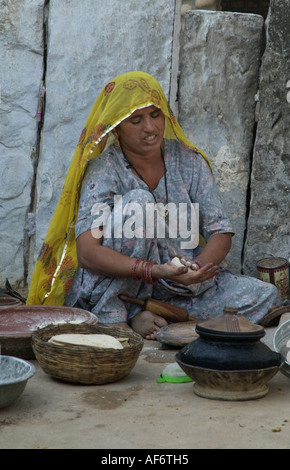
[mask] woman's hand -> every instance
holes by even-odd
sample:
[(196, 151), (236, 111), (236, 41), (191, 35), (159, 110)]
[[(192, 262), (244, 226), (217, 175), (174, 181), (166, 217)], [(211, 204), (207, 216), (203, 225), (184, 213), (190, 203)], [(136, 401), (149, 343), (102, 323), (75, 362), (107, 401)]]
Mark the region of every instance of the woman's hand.
[(198, 257), (198, 259), (202, 266), (199, 270), (193, 271), (189, 269), (190, 265), (195, 263), (195, 261), (185, 256), (171, 253), (172, 257), (176, 256), (180, 259), (181, 263), (185, 265), (184, 267), (177, 267), (170, 263), (159, 266), (154, 266), (152, 269), (152, 276), (155, 277), (168, 279), (177, 282), (181, 284), (188, 285), (202, 282), (211, 278), (218, 274), (220, 264), (230, 250), (231, 244), (232, 233), (219, 233), (212, 235), (201, 253)]
[[(162, 265), (154, 265), (152, 268), (152, 276), (155, 278), (162, 278), (170, 280), (188, 286), (188, 285), (200, 283), (213, 277), (217, 274), (220, 268), (212, 263), (207, 263), (206, 265), (195, 271), (192, 270), (185, 266), (183, 267), (178, 267), (171, 263), (166, 263)], [(190, 258), (185, 258), (188, 260)], [(190, 261), (193, 263), (193, 260)]]

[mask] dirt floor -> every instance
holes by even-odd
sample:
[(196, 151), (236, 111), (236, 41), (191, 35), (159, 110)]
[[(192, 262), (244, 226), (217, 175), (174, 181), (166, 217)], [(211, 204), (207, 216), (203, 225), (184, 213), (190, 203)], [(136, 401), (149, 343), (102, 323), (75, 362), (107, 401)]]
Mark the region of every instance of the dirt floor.
[[(159, 449), (164, 454), (165, 450), (185, 449), (288, 449), (290, 445), (290, 380), (280, 372), (269, 382), (269, 392), (265, 397), (253, 400), (235, 402), (231, 401), (211, 400), (197, 396), (193, 391), (193, 383), (157, 383), (157, 379), (167, 364), (173, 363), (176, 350), (166, 349), (157, 341), (145, 341), (143, 349), (135, 367), (127, 377), (118, 382), (102, 386), (94, 385), (73, 385), (56, 380), (45, 374), (35, 360), (36, 373), (28, 382), (24, 393), (14, 404), (0, 410), (0, 449), (98, 449), (109, 450), (114, 456), (114, 449)], [(273, 329), (268, 329), (265, 341), (271, 345)]]

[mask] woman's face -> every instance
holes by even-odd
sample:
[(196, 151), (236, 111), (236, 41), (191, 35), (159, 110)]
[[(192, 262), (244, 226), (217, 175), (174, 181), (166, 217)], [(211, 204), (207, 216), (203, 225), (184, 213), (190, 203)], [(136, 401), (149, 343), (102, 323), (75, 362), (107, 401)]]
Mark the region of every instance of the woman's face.
[(131, 116), (120, 123), (117, 129), (120, 143), (125, 154), (132, 152), (135, 154), (149, 155), (159, 150), (163, 141), (163, 138), (165, 126), (165, 119), (162, 111), (158, 108), (152, 105), (135, 111)]

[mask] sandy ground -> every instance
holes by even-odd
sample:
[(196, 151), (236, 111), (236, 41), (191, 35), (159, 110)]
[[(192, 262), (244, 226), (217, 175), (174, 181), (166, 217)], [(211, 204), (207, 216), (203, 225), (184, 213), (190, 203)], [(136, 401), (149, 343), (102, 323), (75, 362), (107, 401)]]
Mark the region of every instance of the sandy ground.
[[(73, 385), (56, 380), (45, 374), (36, 361), (32, 361), (36, 367), (36, 373), (29, 381), (23, 394), (13, 405), (0, 410), (0, 449), (94, 449), (109, 450), (113, 456), (117, 449), (158, 449), (164, 454), (165, 450), (185, 449), (288, 449), (290, 445), (290, 380), (280, 372), (269, 382), (269, 392), (265, 397), (253, 400), (235, 402), (231, 401), (211, 400), (197, 396), (193, 391), (193, 383), (157, 383), (157, 379), (166, 365), (174, 362), (175, 349), (163, 349), (158, 341), (146, 341), (134, 370), (121, 381), (106, 385)], [(271, 343), (271, 330), (267, 337)]]

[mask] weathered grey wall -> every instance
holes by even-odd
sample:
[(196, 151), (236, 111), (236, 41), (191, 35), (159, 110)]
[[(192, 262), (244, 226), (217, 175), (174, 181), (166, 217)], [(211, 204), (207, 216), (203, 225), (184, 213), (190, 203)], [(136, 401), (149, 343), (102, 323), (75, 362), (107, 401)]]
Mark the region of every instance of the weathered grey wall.
[(180, 75), (179, 100), (179, 119), (190, 140), (205, 152), (212, 162), (216, 179), (224, 206), (231, 220), (235, 234), (231, 251), (227, 259), (227, 266), (236, 272), (241, 270), (241, 253), (246, 225), (247, 203), (247, 194), (250, 171), (251, 153), (254, 141), (255, 109), (255, 96), (257, 92), (264, 23), (262, 16), (235, 13), (219, 12), (188, 11), (185, 18), (185, 23)]
[(274, 0), (271, 5), (267, 20), (267, 36), (266, 49), (263, 57), (260, 75), (259, 94), (259, 105), (257, 109), (257, 131), (253, 159), (253, 169), (251, 177), (251, 199), (245, 250), (245, 262), (244, 267), (247, 272), (254, 273), (252, 263), (268, 255), (284, 257), (290, 257), (290, 95), (289, 91), (290, 85), (290, 0)]
[[(8, 278), (13, 285), (24, 284), (29, 275), (58, 199), (67, 169), (84, 122), (98, 93), (105, 83), (114, 76), (133, 69), (142, 69), (154, 75), (160, 82), (174, 105), (176, 85), (175, 76), (178, 66), (177, 27), (181, 19), (175, 16), (177, 6), (181, 10), (181, 0), (144, 0), (140, 1), (124, 0), (120, 9), (120, 0), (62, 0), (0, 0), (0, 160), (1, 164), (0, 203), (0, 286)], [(263, 252), (285, 255), (289, 252), (289, 167), (289, 103), (286, 99), (287, 83), (290, 79), (289, 65), (289, 26), (286, 22), (286, 11), (290, 0), (277, 0), (272, 3), (272, 11), (267, 27), (267, 46), (261, 69), (261, 81), (257, 84), (258, 58), (263, 18), (245, 14), (239, 23), (228, 19), (227, 13), (189, 12), (180, 73), (180, 102), (179, 117), (188, 135), (208, 153), (213, 162), (217, 181), (224, 201), (237, 233), (233, 253), (228, 261), (230, 267), (238, 272), (244, 251), (243, 238), (247, 232), (244, 271), (253, 273), (257, 256)], [(46, 87), (46, 106), (41, 134), (36, 117), (39, 86), (44, 74)], [(260, 86), (257, 139), (254, 133), (255, 93)], [(253, 166), (253, 174), (250, 179), (252, 149), (256, 138)], [(250, 183), (251, 205), (247, 204), (247, 189)]]
[(43, 10), (44, 0), (21, 0), (5, 1), (1, 0), (0, 5), (0, 85), (1, 89), (0, 110), (0, 162), (1, 166), (0, 187), (0, 286), (4, 283), (7, 276), (14, 283), (25, 279), (25, 255), (28, 241), (26, 228), (27, 213), (30, 209), (31, 195), (33, 180), (33, 162), (37, 150), (38, 124), (35, 117), (37, 109), (38, 89), (43, 73)]

